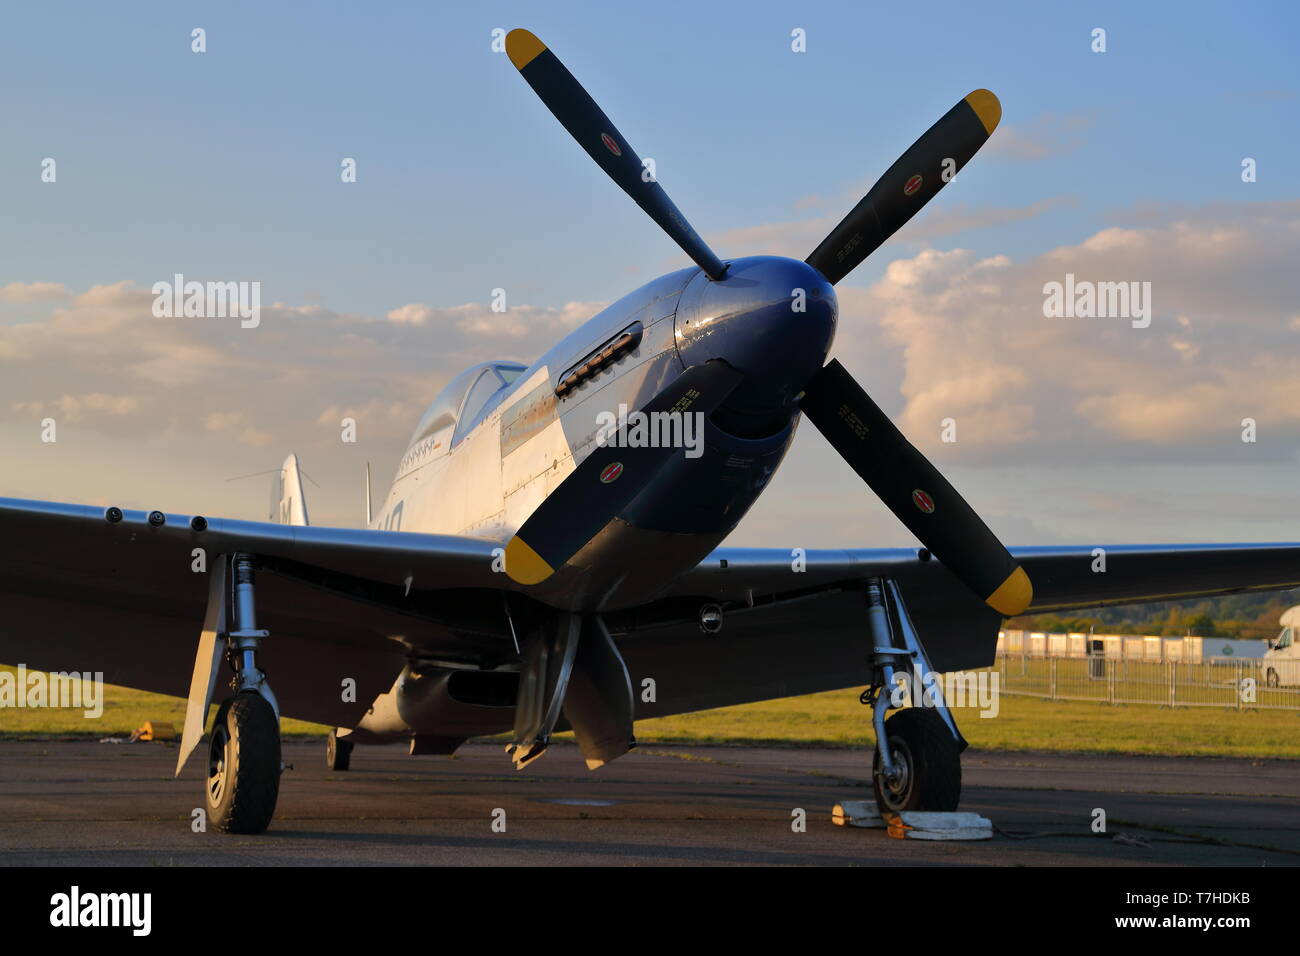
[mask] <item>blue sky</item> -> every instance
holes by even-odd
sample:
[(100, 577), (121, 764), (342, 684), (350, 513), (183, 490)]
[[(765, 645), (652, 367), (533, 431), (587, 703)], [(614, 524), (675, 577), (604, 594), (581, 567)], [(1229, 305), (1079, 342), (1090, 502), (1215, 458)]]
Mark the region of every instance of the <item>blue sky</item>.
[[(1076, 239), (1137, 202), (1237, 201), (1241, 155), (1257, 157), (1262, 175), (1249, 191), (1255, 200), (1291, 197), (1300, 113), (1294, 40), (1300, 19), (1294, 4), (938, 4), (941, 15), (925, 23), (911, 4), (666, 3), (639, 8), (613, 4), (130, 4), (25, 5), (11, 8), (0, 40), (5, 86), (0, 188), (7, 219), (24, 228), (1, 239), (0, 279), (55, 278), (73, 287), (181, 272), (261, 278), (271, 299), (376, 314), (408, 300), (451, 305), (485, 299), (493, 287), (511, 288), (533, 305), (612, 298), (680, 261), (674, 247), (582, 157), (502, 56), (489, 51), (491, 29), (526, 25), (549, 43), (600, 101), (639, 153), (656, 158), (662, 183), (704, 235), (799, 217), (798, 201), (820, 194), (841, 214), (912, 140), (970, 89), (983, 85), (1001, 96), (1005, 126), (1020, 127), (1050, 113), (1087, 123), (1067, 162), (980, 156), (944, 202), (1011, 207), (1055, 196), (1078, 201), (1026, 222), (960, 237), (969, 249), (1018, 255)], [(45, 155), (59, 161), (59, 189), (44, 188), (34, 172)], [(878, 256), (849, 283), (869, 284), (900, 245)], [(359, 183), (344, 187), (337, 174), (342, 156), (358, 158)], [(208, 53), (189, 52), (191, 27), (207, 29)], [(808, 53), (789, 51), (792, 28), (807, 30)], [(1107, 53), (1090, 52), (1090, 30), (1107, 29)]]
[[(383, 483), (425, 401), (463, 364), (494, 357), (530, 359), (581, 315), (686, 262), (675, 246), (581, 153), (490, 41), (493, 28), (535, 31), (583, 82), (720, 256), (769, 251), (803, 257), (911, 142), (972, 88), (988, 87), (1002, 99), (1003, 125), (955, 182), (839, 287), (842, 311), (836, 353), (1010, 543), (1299, 538), (1299, 472), (1300, 368), (1300, 75), (1296, 4), (793, 3), (311, 4), (228, 2), (12, 5), (0, 28), (0, 442), (9, 452), (0, 494), (261, 516), (265, 494), (225, 478), (274, 467), (293, 449), (318, 480), (316, 520), (355, 524), (363, 460)], [(803, 429), (775, 483), (737, 533), (735, 544), (898, 544), (908, 539), (811, 429)], [(259, 337), (149, 323), (147, 288), (177, 272), (196, 279), (261, 280), (264, 304), (279, 303)], [(1156, 321), (1145, 335), (1106, 325), (1046, 327), (1040, 311), (1042, 280), (1090, 270), (1095, 278), (1154, 281)], [(38, 420), (57, 408), (67, 421), (57, 448), (28, 449)], [(962, 423), (962, 444), (936, 447), (930, 434), (947, 413)], [(361, 445), (339, 449), (336, 418), (362, 415)], [(498, 321), (486, 308), (493, 288), (506, 288), (513, 311)], [(1261, 420), (1260, 443), (1242, 447), (1237, 424), (1248, 415)], [(342, 158), (358, 160), (358, 183), (340, 183)], [(40, 182), (42, 158), (57, 159), (58, 184)], [(208, 53), (190, 52), (192, 28), (206, 29)], [(1242, 157), (1258, 161), (1258, 182), (1241, 182)], [(790, 51), (792, 29), (806, 30), (807, 53)], [(1090, 50), (1095, 27), (1106, 30), (1106, 53)]]

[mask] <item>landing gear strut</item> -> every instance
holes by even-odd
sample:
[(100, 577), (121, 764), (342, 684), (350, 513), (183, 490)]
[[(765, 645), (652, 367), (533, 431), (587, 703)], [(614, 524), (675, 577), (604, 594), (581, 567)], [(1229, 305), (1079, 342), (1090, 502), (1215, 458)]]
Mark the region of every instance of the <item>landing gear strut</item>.
[(236, 674), (231, 684), (235, 695), (223, 701), (210, 734), (206, 802), (209, 821), (217, 830), (228, 833), (253, 834), (267, 829), (275, 810), (282, 767), (278, 707), (263, 672), (257, 668), (256, 654), (261, 640), (269, 636), (269, 631), (257, 629), (254, 596), (254, 571), (252, 557), (240, 553), (232, 558), (233, 595), (226, 595), (233, 606), (235, 629), (225, 634), (226, 659)]
[[(862, 703), (871, 705), (877, 746), (873, 760), (873, 789), (881, 813), (907, 810), (956, 811), (961, 788), (960, 753), (967, 747), (947, 707), (928, 659), (908, 615), (896, 584), (890, 579), (873, 579), (867, 583), (868, 623), (872, 643), (873, 683), (862, 695)], [(885, 713), (901, 705), (896, 677), (911, 667), (910, 696), (912, 705), (887, 718)]]

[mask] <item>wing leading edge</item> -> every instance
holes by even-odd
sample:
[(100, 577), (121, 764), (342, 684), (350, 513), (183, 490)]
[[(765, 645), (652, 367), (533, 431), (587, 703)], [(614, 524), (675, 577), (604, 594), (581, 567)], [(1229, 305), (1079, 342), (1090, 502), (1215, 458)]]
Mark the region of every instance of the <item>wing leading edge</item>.
[(502, 545), (496, 541), (478, 538), (283, 524), (127, 510), (118, 511), (114, 521), (105, 509), (90, 506), (0, 498), (0, 566), (47, 567), (72, 575), (119, 576), (127, 587), (137, 582), (148, 590), (155, 590), (147, 576), (131, 569), (170, 564), (189, 570), (197, 547), (209, 555), (243, 552), (293, 561), (381, 584), (404, 584), (409, 577), (419, 586), (509, 588), (505, 574), (493, 570), (494, 559)]
[[(1278, 590), (1300, 586), (1300, 543), (1247, 543), (1231, 544), (1131, 545), (1010, 548), (1011, 553), (1031, 574), (1035, 596), (1027, 614), (1100, 606), (1212, 596), (1247, 590)], [(743, 598), (750, 588), (762, 593), (803, 590), (809, 586), (885, 575), (912, 577), (935, 562), (920, 559), (916, 549), (788, 549), (719, 548), (671, 587), (670, 594), (711, 593), (722, 599)]]

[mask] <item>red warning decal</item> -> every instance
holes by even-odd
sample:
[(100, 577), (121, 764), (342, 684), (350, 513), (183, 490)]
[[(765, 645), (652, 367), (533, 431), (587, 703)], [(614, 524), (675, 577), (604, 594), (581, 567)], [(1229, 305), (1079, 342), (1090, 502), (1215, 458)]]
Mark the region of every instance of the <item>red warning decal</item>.
[(924, 513), (929, 514), (935, 512), (935, 505), (933, 500), (927, 493), (919, 489), (912, 491), (912, 500), (916, 507)]
[(623, 464), (620, 462), (614, 462), (604, 468), (600, 474), (599, 479), (602, 483), (608, 484), (619, 478), (623, 471)]
[(621, 156), (621, 149), (613, 138), (607, 133), (601, 133), (601, 139), (606, 148), (615, 156)]
[(906, 183), (903, 190), (905, 195), (910, 196), (917, 192), (922, 185), (923, 179), (920, 174), (914, 174)]

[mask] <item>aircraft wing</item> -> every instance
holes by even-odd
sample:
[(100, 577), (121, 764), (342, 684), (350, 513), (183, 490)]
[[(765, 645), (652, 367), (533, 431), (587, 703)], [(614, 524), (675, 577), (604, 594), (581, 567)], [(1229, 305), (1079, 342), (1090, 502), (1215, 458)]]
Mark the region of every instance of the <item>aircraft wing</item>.
[[(1027, 614), (1112, 605), (1203, 597), (1245, 590), (1277, 590), (1300, 586), (1300, 543), (1265, 543), (1261, 544), (1201, 544), (1010, 548), (1011, 553), (1026, 570), (1034, 586), (1034, 598)], [(917, 549), (830, 550), (719, 548), (673, 585), (670, 594), (708, 593), (720, 600), (745, 599), (747, 590), (760, 594), (803, 591), (811, 587), (884, 575), (920, 581), (943, 570), (936, 562), (919, 559)]]
[[(825, 550), (719, 548), (670, 587), (661, 602), (682, 617), (705, 602), (723, 605), (725, 623), (718, 635), (703, 637), (698, 626), (646, 621), (640, 613), (634, 627), (611, 620), (611, 629), (625, 630), (625, 653), (634, 672), (665, 675), (657, 704), (639, 708), (638, 718), (866, 684), (871, 678), (862, 584), (868, 577), (887, 576), (897, 580), (912, 619), (936, 669), (943, 671), (982, 667), (993, 662), (1001, 618), (935, 560), (921, 560), (916, 549)], [(1094, 547), (1041, 547), (1010, 549), (1033, 581), (1035, 595), (1029, 613), (1209, 596), (1247, 590), (1276, 590), (1300, 586), (1300, 543), (1298, 544), (1106, 546), (1104, 572)]]
[[(255, 554), (264, 568), (257, 590), (259, 624), (272, 631), (261, 652), (285, 715), (337, 726), (357, 726), (373, 699), (388, 691), (411, 655), (427, 650), (442, 661), (483, 661), (485, 650), (505, 664), (517, 657), (504, 619), (487, 631), (481, 622), (495, 616), (498, 591), (514, 588), (493, 562), (501, 543), (486, 539), (208, 519), (203, 530), (194, 530), (190, 516), (169, 514), (155, 527), (145, 511), (127, 511), (114, 523), (97, 507), (0, 498), (0, 662), (48, 670), (102, 672), (107, 682), (184, 697), (187, 691), (209, 586), (199, 563), (242, 550)], [(896, 580), (936, 669), (952, 671), (991, 663), (1001, 618), (935, 560), (921, 560), (915, 549), (825, 550), (721, 548), (675, 582), (653, 604), (605, 615), (634, 679), (656, 678), (658, 701), (638, 704), (637, 718), (865, 684), (870, 679), (862, 581), (882, 574)], [(1035, 585), (1034, 612), (1300, 586), (1300, 545), (1296, 544), (1106, 547), (1106, 571), (1093, 570), (1097, 557), (1092, 547), (1012, 549)], [(722, 633), (704, 636), (694, 620), (702, 603), (719, 603), (726, 611)], [(354, 699), (338, 693), (349, 678), (357, 683)]]
[[(102, 672), (107, 682), (186, 697), (207, 601), (208, 574), (221, 554), (248, 551), (286, 574), (262, 574), (257, 592), (259, 623), (275, 635), (263, 648), (284, 715), (341, 726), (354, 726), (377, 695), (389, 690), (406, 661), (405, 635), (430, 633), (430, 589), (507, 588), (506, 575), (493, 571), (493, 551), (500, 542), (463, 537), (285, 525), (213, 518), (192, 527), (190, 515), (166, 514), (162, 525), (150, 525), (148, 511), (124, 511), (120, 520), (110, 523), (103, 508), (0, 498), (0, 662), (47, 670)], [(484, 638), (467, 627), (441, 626), (440, 650), (450, 660)], [(355, 701), (344, 701), (339, 688), (348, 677), (357, 682)], [(406, 604), (408, 578), (416, 589)]]

